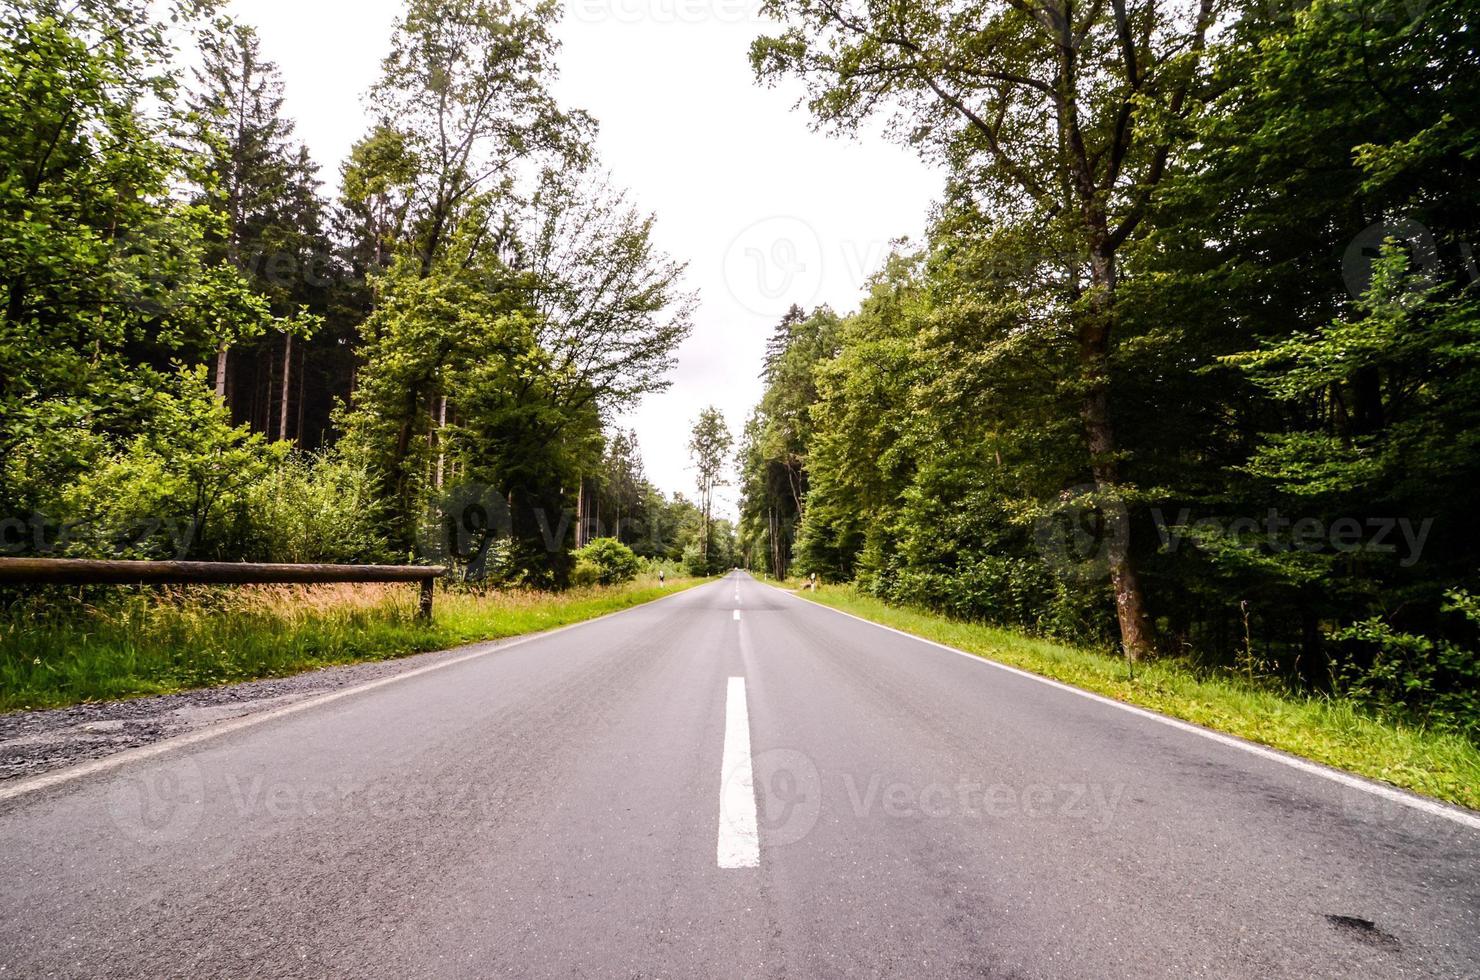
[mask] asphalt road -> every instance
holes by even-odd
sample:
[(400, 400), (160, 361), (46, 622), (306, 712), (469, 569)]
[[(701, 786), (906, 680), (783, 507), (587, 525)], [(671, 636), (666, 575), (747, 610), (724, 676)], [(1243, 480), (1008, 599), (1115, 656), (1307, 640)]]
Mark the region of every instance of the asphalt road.
[(1111, 977), (1480, 977), (1480, 830), (1472, 817), (1425, 809), (863, 623), (738, 575), (633, 611), (397, 678), (151, 752), (0, 799), (0, 977), (846, 976)]

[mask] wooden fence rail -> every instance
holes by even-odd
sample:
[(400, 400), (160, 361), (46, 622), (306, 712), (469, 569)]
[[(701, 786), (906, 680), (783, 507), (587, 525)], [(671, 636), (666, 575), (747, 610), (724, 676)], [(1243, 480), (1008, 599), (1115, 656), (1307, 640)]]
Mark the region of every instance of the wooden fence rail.
[(420, 584), (420, 616), (430, 620), (436, 580), (446, 574), (444, 566), (396, 566), (157, 561), (126, 561), (70, 559), (0, 558), (0, 584), (119, 585), (386, 583), (415, 582)]

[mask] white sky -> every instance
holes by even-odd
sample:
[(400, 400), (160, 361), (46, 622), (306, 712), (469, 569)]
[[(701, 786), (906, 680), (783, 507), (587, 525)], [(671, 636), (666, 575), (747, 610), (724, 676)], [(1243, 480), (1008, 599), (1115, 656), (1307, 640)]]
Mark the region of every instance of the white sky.
[[(637, 207), (656, 213), (658, 244), (689, 267), (688, 286), (700, 293), (694, 335), (683, 348), (671, 391), (650, 398), (623, 423), (637, 430), (649, 479), (662, 490), (694, 495), (686, 445), (690, 425), (702, 407), (713, 402), (724, 411), (737, 438), (762, 389), (758, 378), (765, 341), (773, 325), (793, 301), (809, 308), (826, 302), (841, 312), (856, 307), (865, 277), (880, 266), (892, 238), (919, 236), (941, 180), (910, 153), (873, 135), (857, 140), (835, 140), (809, 131), (805, 111), (791, 108), (798, 90), (767, 90), (754, 83), (747, 55), (750, 40), (771, 28), (751, 14), (747, 0), (567, 0), (557, 95), (566, 106), (589, 110), (601, 123), (598, 150), (615, 183), (629, 187)], [(264, 51), (283, 71), (289, 112), (322, 169), (327, 191), (337, 190), (338, 165), (367, 126), (361, 98), (376, 77), (401, 0), (233, 0), (232, 14), (259, 29)], [(723, 500), (724, 512), (734, 516), (733, 487)]]

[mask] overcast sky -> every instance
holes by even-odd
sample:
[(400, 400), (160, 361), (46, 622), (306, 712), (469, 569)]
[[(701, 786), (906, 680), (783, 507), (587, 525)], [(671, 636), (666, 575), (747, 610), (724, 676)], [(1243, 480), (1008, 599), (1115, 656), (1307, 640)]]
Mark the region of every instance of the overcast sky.
[[(758, 378), (765, 338), (791, 302), (809, 308), (826, 302), (842, 312), (856, 307), (864, 279), (879, 266), (893, 238), (918, 238), (942, 180), (907, 151), (874, 136), (844, 141), (809, 132), (805, 111), (791, 109), (798, 90), (767, 90), (754, 83), (747, 56), (749, 42), (768, 27), (737, 0), (569, 0), (559, 33), (564, 43), (557, 95), (565, 105), (590, 111), (600, 122), (598, 151), (617, 184), (629, 187), (639, 208), (656, 213), (658, 244), (689, 267), (688, 283), (700, 296), (694, 334), (682, 350), (672, 390), (649, 398), (624, 424), (637, 430), (649, 479), (665, 491), (694, 495), (686, 448), (689, 425), (702, 407), (713, 402), (724, 411), (737, 437), (761, 390)], [(234, 0), (233, 14), (259, 29), (265, 53), (280, 65), (287, 89), (287, 109), (321, 167), (328, 191), (337, 189), (339, 163), (367, 127), (361, 98), (376, 77), (401, 0)], [(729, 490), (723, 508), (733, 517), (735, 493)]]

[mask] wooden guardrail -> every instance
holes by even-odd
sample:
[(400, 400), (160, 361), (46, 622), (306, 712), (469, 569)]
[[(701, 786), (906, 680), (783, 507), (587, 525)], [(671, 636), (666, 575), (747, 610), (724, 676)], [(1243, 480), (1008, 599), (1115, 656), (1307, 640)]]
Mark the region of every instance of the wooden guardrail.
[(430, 620), (436, 580), (447, 573), (442, 566), (406, 566), (287, 564), (169, 561), (124, 561), (76, 559), (0, 558), (0, 584), (119, 585), (388, 583), (411, 582), (420, 583), (420, 617)]

